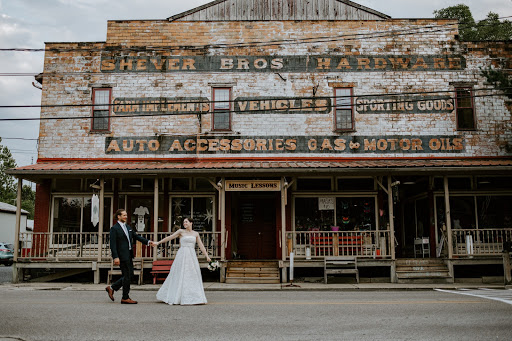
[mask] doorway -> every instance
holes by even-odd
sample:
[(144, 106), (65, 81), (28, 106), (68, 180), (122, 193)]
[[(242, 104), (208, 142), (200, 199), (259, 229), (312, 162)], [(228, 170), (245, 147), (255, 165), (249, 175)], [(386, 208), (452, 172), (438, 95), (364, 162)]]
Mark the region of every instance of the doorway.
[(238, 193), (233, 195), (234, 211), (237, 233), (236, 241), (238, 257), (241, 259), (253, 260), (276, 259), (276, 218), (277, 196), (273, 194), (264, 193), (260, 194), (256, 193)]

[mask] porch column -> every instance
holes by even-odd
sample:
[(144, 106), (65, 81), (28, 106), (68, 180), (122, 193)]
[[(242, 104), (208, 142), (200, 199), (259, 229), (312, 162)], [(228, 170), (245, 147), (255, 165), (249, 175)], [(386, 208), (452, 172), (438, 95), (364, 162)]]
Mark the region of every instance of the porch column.
[[(97, 259), (98, 263), (102, 261), (103, 241), (103, 237), (104, 215), (104, 181), (103, 176), (100, 180), (99, 208), (99, 212), (98, 235), (98, 257)], [(100, 269), (96, 265), (96, 269), (94, 271), (94, 283), (99, 285), (100, 281)]]
[[(154, 178), (154, 203), (153, 224), (153, 228), (154, 232), (153, 241), (158, 241), (158, 223), (159, 201), (159, 189), (158, 178)], [(153, 261), (157, 261), (157, 248), (153, 246)]]
[(221, 178), (221, 184), (219, 194), (220, 197), (219, 204), (221, 223), (221, 261), (225, 261), (226, 257), (225, 253), (225, 249), (227, 245), (226, 236), (226, 221), (225, 216), (226, 218), (225, 211), (225, 177)]
[(13, 283), (19, 283), (19, 273), (18, 269), (17, 264), (18, 255), (20, 251), (19, 244), (19, 239), (21, 220), (21, 202), (22, 186), (23, 180), (20, 178), (18, 178), (17, 194), (16, 209), (16, 218), (15, 231), (14, 252), (12, 269), (13, 273)]
[(447, 234), (448, 254), (448, 258), (451, 259), (453, 258), (453, 248), (451, 222), (451, 213), (449, 197), (448, 178), (447, 176), (444, 176), (444, 193), (445, 199), (446, 221)]
[[(282, 261), (285, 262), (286, 260), (286, 206), (287, 192), (285, 186), (285, 179), (283, 176), (281, 179), (281, 233), (279, 242), (281, 247), (282, 255)], [(286, 274), (287, 275), (286, 267), (283, 266), (282, 271), (282, 284), (287, 282)]]
[(389, 239), (390, 247), (390, 251), (392, 256), (392, 260), (396, 260), (395, 253), (395, 243), (394, 241), (395, 237), (394, 228), (394, 208), (392, 190), (391, 182), (392, 180), (390, 174), (388, 177), (388, 203), (389, 217), (390, 241)]

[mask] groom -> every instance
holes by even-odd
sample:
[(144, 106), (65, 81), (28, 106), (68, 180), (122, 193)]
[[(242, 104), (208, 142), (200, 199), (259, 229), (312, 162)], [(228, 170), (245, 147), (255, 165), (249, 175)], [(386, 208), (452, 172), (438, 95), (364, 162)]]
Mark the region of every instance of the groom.
[(133, 264), (132, 260), (133, 256), (133, 248), (135, 240), (137, 240), (146, 245), (155, 246), (155, 243), (144, 238), (138, 235), (131, 227), (126, 224), (127, 220), (127, 212), (123, 209), (118, 209), (115, 214), (118, 221), (110, 230), (110, 245), (112, 258), (115, 266), (120, 266), (122, 277), (110, 286), (106, 286), (106, 290), (110, 299), (114, 302), (114, 292), (118, 291), (122, 286), (123, 290), (123, 294), (121, 304), (137, 304), (137, 301), (130, 299), (129, 294), (131, 280), (133, 276)]

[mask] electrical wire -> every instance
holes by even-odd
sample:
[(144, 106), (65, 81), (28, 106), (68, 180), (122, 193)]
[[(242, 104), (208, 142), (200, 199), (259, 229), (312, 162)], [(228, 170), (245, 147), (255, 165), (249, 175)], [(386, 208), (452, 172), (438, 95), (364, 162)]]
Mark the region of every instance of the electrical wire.
[[(269, 111), (273, 111), (272, 114), (301, 114), (300, 109), (308, 109), (307, 115), (315, 111), (314, 109), (327, 109), (337, 107), (334, 105), (331, 106), (315, 106), (286, 108), (278, 108), (270, 110), (245, 110), (239, 111), (229, 110), (217, 111), (217, 113), (255, 114), (260, 113), (268, 114)], [(138, 114), (132, 115), (121, 114), (100, 116), (94, 117), (98, 119), (134, 117), (153, 117), (197, 115), (212, 114), (211, 110), (207, 111), (195, 111), (187, 112), (169, 113), (165, 112)], [(66, 120), (77, 120), (86, 119), (91, 120), (92, 116), (76, 116), (72, 117), (66, 116), (59, 116), (57, 117), (18, 118), (1, 118), (0, 121), (43, 121)], [(476, 95), (469, 96), (449, 97), (444, 96), (436, 99), (458, 99), (506, 96), (503, 92), (498, 94)], [(377, 103), (378, 104), (389, 104), (412, 103), (423, 101), (426, 99), (414, 99), (416, 100), (393, 101), (389, 102)], [(337, 106), (345, 108), (350, 107), (352, 108), (359, 106), (364, 104), (353, 103), (349, 105)], [(428, 100), (434, 100), (437, 98), (428, 98)]]

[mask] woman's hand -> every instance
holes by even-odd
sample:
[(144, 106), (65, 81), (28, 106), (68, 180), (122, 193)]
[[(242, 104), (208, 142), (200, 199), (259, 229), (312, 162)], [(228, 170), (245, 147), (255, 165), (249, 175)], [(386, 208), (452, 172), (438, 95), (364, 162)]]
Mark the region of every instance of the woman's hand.
[(212, 261), (210, 257), (208, 255), (206, 258), (208, 263), (210, 263)]

